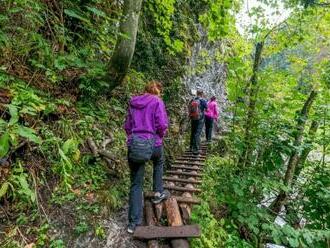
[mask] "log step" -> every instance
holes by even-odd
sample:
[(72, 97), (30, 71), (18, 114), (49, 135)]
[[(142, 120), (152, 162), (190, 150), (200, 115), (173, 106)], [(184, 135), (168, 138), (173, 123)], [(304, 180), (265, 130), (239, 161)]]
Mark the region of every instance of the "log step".
[[(197, 198), (193, 197), (193, 198), (188, 197), (176, 196), (171, 196), (174, 197), (176, 199), (177, 203), (195, 204), (200, 204), (201, 202), (201, 200)], [(153, 198), (154, 196), (154, 192), (145, 192), (144, 195), (145, 198)]]
[(168, 174), (179, 175), (187, 176), (196, 177), (200, 177), (204, 176), (202, 174), (198, 174), (197, 172), (197, 174), (192, 172), (183, 172), (168, 170), (167, 172)]
[(202, 171), (202, 169), (200, 168), (195, 168), (191, 166), (184, 166), (172, 165), (171, 168), (174, 169), (180, 169), (189, 170), (198, 171)]
[(198, 225), (185, 225), (183, 226), (138, 226), (135, 231), (133, 235), (134, 238), (139, 239), (146, 239), (171, 238), (175, 238), (200, 237), (201, 233), (200, 229)]
[(201, 190), (199, 189), (191, 188), (176, 186), (172, 186), (164, 185), (164, 188), (170, 190), (178, 191), (187, 192), (199, 192), (200, 194)]
[(200, 162), (204, 162), (205, 160), (206, 159), (192, 158), (178, 158), (174, 161), (176, 162), (183, 161), (191, 162), (193, 161)]
[(182, 155), (181, 158), (197, 158), (206, 159), (206, 155)]
[(202, 182), (203, 181), (197, 180), (192, 180), (180, 178), (164, 177), (163, 176), (163, 180), (167, 181), (178, 182), (194, 184), (201, 184)]
[[(201, 152), (204, 153), (206, 153), (207, 149), (208, 148), (200, 148), (199, 150), (200, 154)], [(192, 155), (192, 151), (186, 150), (188, 151), (184, 151), (187, 153), (191, 153)], [(205, 155), (206, 154), (204, 154), (204, 155)]]
[(204, 166), (204, 164), (199, 162), (186, 162), (180, 161), (176, 161), (172, 164), (183, 165), (191, 165)]
[(206, 155), (206, 151), (203, 151), (201, 149), (199, 155), (196, 155), (191, 152), (187, 151), (183, 154), (185, 155), (198, 157), (200, 155), (205, 156)]

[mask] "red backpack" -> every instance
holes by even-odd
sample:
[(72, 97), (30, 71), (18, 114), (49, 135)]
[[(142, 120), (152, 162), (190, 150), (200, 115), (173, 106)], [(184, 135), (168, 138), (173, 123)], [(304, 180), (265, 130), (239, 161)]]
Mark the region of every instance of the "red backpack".
[(189, 105), (189, 115), (190, 119), (195, 120), (200, 120), (202, 116), (201, 108), (200, 107), (201, 103), (200, 99), (196, 98), (192, 100), (191, 101)]

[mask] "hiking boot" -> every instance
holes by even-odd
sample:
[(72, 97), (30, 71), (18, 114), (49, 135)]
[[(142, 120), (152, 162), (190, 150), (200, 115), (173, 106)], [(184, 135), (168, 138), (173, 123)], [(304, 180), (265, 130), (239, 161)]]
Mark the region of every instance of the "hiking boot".
[(153, 203), (156, 204), (157, 204), (163, 201), (164, 200), (168, 199), (170, 196), (170, 192), (168, 190), (164, 190), (162, 193), (156, 192), (154, 198), (152, 200)]
[(193, 155), (197, 156), (198, 155), (201, 153), (198, 151), (193, 151), (193, 153), (192, 151)]
[(136, 225), (134, 224), (129, 224), (127, 228), (127, 232), (130, 234), (133, 234), (136, 228)]

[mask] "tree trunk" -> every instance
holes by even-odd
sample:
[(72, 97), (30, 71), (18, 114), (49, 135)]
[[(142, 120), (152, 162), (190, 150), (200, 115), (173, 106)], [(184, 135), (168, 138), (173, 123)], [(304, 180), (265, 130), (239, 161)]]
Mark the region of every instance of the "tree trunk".
[(139, 16), (141, 9), (142, 4), (142, 0), (124, 0), (123, 13), (121, 20), (119, 29), (119, 33), (115, 49), (110, 61), (109, 69), (106, 80), (107, 78), (109, 85), (109, 92), (122, 83), (127, 73), (131, 63), (135, 48), (136, 38), (138, 27)]
[(264, 44), (264, 42), (258, 42), (255, 48), (255, 52), (253, 68), (253, 72), (249, 82), (247, 86), (248, 96), (248, 103), (249, 101), (247, 117), (244, 128), (245, 129), (244, 140), (244, 149), (238, 163), (242, 167), (251, 165), (252, 146), (253, 140), (253, 126), (256, 104), (258, 87), (257, 82), (257, 78), (260, 65), (261, 61), (261, 57)]
[(306, 143), (307, 146), (303, 149), (298, 162), (296, 172), (295, 174), (298, 176), (300, 175), (301, 171), (303, 168), (306, 160), (308, 156), (312, 149), (312, 144), (314, 140), (315, 136), (316, 133), (319, 125), (318, 121), (314, 120), (313, 119), (311, 126), (309, 130), (308, 139), (309, 139)]
[[(300, 160), (299, 148), (302, 142), (303, 134), (310, 109), (317, 95), (316, 91), (312, 90), (301, 111), (298, 117), (297, 121), (294, 144), (293, 143), (294, 149), (290, 157), (285, 175), (284, 181), (284, 185), (290, 188), (292, 184), (293, 178), (295, 174), (296, 168)], [(281, 210), (282, 206), (286, 203), (288, 194), (287, 195), (287, 191), (281, 190), (281, 191), (271, 206), (271, 210), (274, 216), (277, 216)]]

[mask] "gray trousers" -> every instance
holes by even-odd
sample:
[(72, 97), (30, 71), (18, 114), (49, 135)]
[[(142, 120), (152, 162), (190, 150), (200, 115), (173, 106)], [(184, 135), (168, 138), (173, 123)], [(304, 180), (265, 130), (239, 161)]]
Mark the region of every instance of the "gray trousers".
[(194, 152), (195, 152), (199, 151), (200, 145), (201, 135), (204, 124), (204, 116), (202, 119), (198, 120), (191, 120), (191, 132), (190, 145), (190, 149)]

